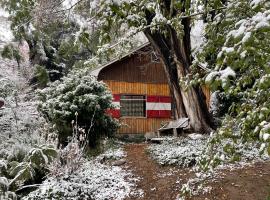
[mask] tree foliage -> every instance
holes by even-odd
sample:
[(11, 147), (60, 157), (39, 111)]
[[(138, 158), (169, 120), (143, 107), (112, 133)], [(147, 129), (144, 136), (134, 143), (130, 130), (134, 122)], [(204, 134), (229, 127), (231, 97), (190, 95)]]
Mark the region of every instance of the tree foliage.
[[(205, 63), (210, 70), (205, 79), (212, 87), (213, 91), (218, 91), (223, 98), (227, 100), (227, 110), (224, 115), (224, 119), (222, 125), (213, 139), (209, 150), (212, 158), (219, 158), (221, 154), (215, 155), (215, 146), (220, 144), (222, 140), (228, 138), (232, 139), (232, 143), (226, 143), (223, 149), (224, 153), (233, 157), (237, 156), (237, 148), (249, 141), (259, 141), (261, 145), (259, 147), (262, 153), (268, 149), (269, 153), (270, 119), (269, 82), (269, 72), (270, 52), (269, 48), (270, 40), (270, 14), (269, 10), (270, 6), (269, 1), (239, 0), (237, 1), (228, 1), (225, 9), (217, 13), (213, 19), (207, 24), (206, 31), (207, 42), (198, 57), (201, 63)], [(223, 78), (227, 76), (231, 78)]]
[[(42, 1), (36, 0), (24, 1), (26, 0), (13, 1), (1, 0), (0, 3), (10, 14), (11, 28), (16, 39), (18, 41), (26, 40), (30, 48), (30, 61), (34, 64), (44, 66), (48, 73), (50, 81), (58, 80), (70, 70), (75, 64), (80, 66), (81, 60), (91, 56), (93, 52), (91, 46), (83, 46), (81, 42), (79, 45), (76, 41), (76, 33), (80, 31), (80, 17), (78, 16), (67, 17), (67, 15), (60, 11), (65, 9), (62, 4), (62, 1)], [(32, 81), (33, 85), (35, 83), (37, 76)], [(59, 13), (54, 10), (50, 9), (57, 9)], [(42, 13), (46, 11), (46, 14)], [(94, 43), (93, 39), (92, 43)]]

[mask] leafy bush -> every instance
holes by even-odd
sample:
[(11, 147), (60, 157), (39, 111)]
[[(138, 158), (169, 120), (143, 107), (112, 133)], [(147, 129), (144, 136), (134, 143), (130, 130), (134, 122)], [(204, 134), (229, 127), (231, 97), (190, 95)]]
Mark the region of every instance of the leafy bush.
[[(177, 165), (183, 167), (198, 166), (202, 169), (207, 168), (209, 163), (206, 160), (208, 156), (204, 153), (209, 149), (209, 141), (212, 141), (212, 136), (203, 136), (199, 134), (189, 134), (187, 137), (183, 136), (184, 137), (176, 138), (166, 137), (161, 144), (152, 144), (147, 148), (152, 158), (156, 160), (159, 164), (164, 165)], [(247, 163), (251, 161), (255, 161), (268, 160), (269, 158), (266, 152), (261, 152), (259, 148), (261, 143), (255, 142), (248, 142), (244, 144), (237, 144), (231, 139), (225, 139), (221, 141), (220, 140), (221, 144), (214, 145), (215, 154), (216, 153), (211, 164), (214, 165), (220, 164), (225, 165), (235, 163), (236, 161), (240, 161), (243, 163)]]
[(18, 48), (16, 47), (12, 44), (8, 44), (6, 45), (5, 45), (1, 53), (1, 55), (3, 58), (12, 59), (16, 60), (16, 61), (18, 65), (19, 68), (20, 66), (20, 64), (23, 59), (23, 58)]
[(44, 179), (45, 175), (49, 172), (48, 165), (57, 157), (58, 153), (52, 146), (46, 146), (38, 146), (31, 149), (26, 154), (23, 160), (18, 162), (19, 161), (12, 160), (6, 161), (8, 160), (0, 160), (0, 193), (11, 195), (13, 197), (17, 195), (13, 191), (14, 191), (22, 186), (27, 185), (34, 183), (39, 183)]
[(34, 73), (37, 83), (38, 86), (42, 88), (46, 87), (49, 81), (49, 76), (47, 71), (45, 67), (44, 66), (36, 65), (35, 67), (35, 71)]
[(40, 177), (44, 177), (48, 171), (47, 166), (57, 156), (57, 152), (53, 147), (49, 146), (39, 146), (41, 147), (36, 147), (31, 149), (25, 157), (23, 161), (23, 162), (18, 163), (20, 162), (13, 161), (9, 163), (10, 168), (8, 169), (9, 175), (12, 179), (9, 185), (11, 185), (17, 182), (25, 183), (31, 181), (35, 182), (39, 182), (40, 181)]
[(68, 140), (68, 136), (71, 136), (73, 131), (73, 123), (76, 117), (76, 125), (86, 130), (89, 147), (96, 147), (100, 138), (103, 136), (110, 136), (115, 133), (119, 125), (116, 120), (113, 119), (105, 113), (109, 109), (113, 108), (112, 100), (112, 96), (107, 87), (103, 82), (99, 82), (93, 77), (84, 72), (80, 72), (78, 73), (72, 73), (62, 79), (63, 80), (51, 83), (49, 87), (40, 91), (40, 94), (42, 102), (39, 107), (40, 111), (44, 114), (47, 119), (55, 125), (55, 127), (59, 134), (59, 140), (60, 144), (67, 144)]

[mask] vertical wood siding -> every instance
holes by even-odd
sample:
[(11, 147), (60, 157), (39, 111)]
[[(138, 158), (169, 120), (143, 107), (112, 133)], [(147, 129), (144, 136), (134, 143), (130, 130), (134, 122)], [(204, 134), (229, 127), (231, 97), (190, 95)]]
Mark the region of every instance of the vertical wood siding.
[(124, 133), (133, 134), (140, 133), (153, 132), (157, 131), (161, 126), (161, 122), (162, 123), (172, 120), (170, 118), (166, 119), (152, 118), (145, 119), (147, 118), (120, 118), (120, 122), (123, 124), (120, 129), (119, 131), (120, 135), (121, 133), (126, 134)]
[[(152, 96), (170, 96), (170, 92), (169, 88), (167, 84), (162, 84), (140, 83), (135, 83), (123, 82), (108, 80), (104, 80), (105, 84), (106, 83), (113, 94), (132, 94)], [(124, 125), (120, 128), (119, 133), (126, 133), (131, 134), (151, 132), (157, 131), (158, 128), (160, 128), (162, 122), (173, 120), (170, 118), (146, 118), (126, 117), (122, 117), (118, 120)], [(210, 95), (210, 91), (208, 87), (203, 87), (202, 89), (206, 97), (207, 103), (208, 107), (209, 105)]]
[(113, 63), (101, 70), (98, 76), (98, 80), (113, 80), (123, 82), (130, 82), (134, 83), (138, 82), (143, 83), (167, 83), (167, 80), (163, 66), (160, 62), (151, 62), (151, 58), (150, 55), (141, 55), (135, 54), (128, 57), (122, 59)]
[(168, 84), (163, 84), (143, 83), (136, 83), (124, 82), (108, 80), (104, 80), (104, 81), (108, 86), (110, 90), (111, 90), (113, 94), (133, 94), (144, 95), (163, 96), (170, 96), (170, 92)]
[[(171, 96), (169, 88), (164, 69), (161, 63), (157, 61), (153, 62), (150, 54), (134, 53), (119, 60), (110, 64), (101, 70), (98, 76), (98, 80), (102, 80), (106, 83), (113, 94), (118, 95), (122, 94), (154, 96)], [(120, 111), (114, 114), (118, 114), (120, 118), (120, 122), (124, 125), (120, 128), (119, 133), (124, 133), (133, 134), (140, 133), (153, 132), (157, 130), (160, 126), (162, 122), (173, 120), (170, 118), (139, 118), (133, 117), (126, 118), (120, 117)], [(205, 95), (208, 108), (209, 108), (210, 96), (210, 91), (208, 87), (203, 87), (202, 89)], [(144, 48), (139, 50), (144, 52)]]
[[(104, 80), (105, 84), (106, 83), (113, 94), (133, 94), (142, 95), (165, 96), (170, 96), (170, 93), (169, 89), (168, 84), (161, 84), (141, 83), (137, 83), (121, 82), (109, 80)], [(151, 132), (157, 131), (158, 128), (160, 128), (161, 123), (166, 121), (170, 121), (172, 119), (170, 118), (146, 118), (126, 117), (122, 117), (118, 120), (123, 124), (120, 129), (118, 133), (122, 134), (120, 133), (127, 134), (125, 133), (131, 134)]]

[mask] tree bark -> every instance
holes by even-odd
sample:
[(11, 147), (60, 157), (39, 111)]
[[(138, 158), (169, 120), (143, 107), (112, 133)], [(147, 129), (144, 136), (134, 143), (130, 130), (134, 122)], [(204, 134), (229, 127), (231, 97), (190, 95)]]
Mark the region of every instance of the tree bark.
[[(180, 84), (179, 79), (187, 76), (190, 72), (190, 68), (192, 61), (191, 51), (190, 34), (190, 21), (187, 17), (187, 19), (183, 19), (181, 23), (184, 27), (184, 36), (180, 38), (178, 37), (176, 32), (171, 26), (167, 25), (166, 29), (168, 33), (167, 35), (157, 31), (152, 33), (149, 28), (143, 31), (154, 48), (158, 53), (163, 64), (167, 76), (170, 89), (174, 100), (176, 104), (176, 118), (187, 117), (189, 118), (191, 127), (195, 132), (204, 133), (208, 133), (212, 131), (213, 126), (211, 118), (205, 101), (205, 97), (200, 87), (198, 86), (191, 86), (185, 90)], [(153, 17), (153, 14), (146, 12), (146, 17), (149, 24), (150, 24)]]
[(163, 64), (164, 70), (166, 74), (167, 80), (168, 78), (168, 83), (173, 99), (173, 103), (175, 104), (176, 108), (175, 113), (174, 111), (174, 116), (176, 119), (180, 118), (187, 117), (187, 116), (183, 102), (180, 88), (178, 76), (177, 72), (177, 68), (172, 66), (173, 59), (170, 56), (170, 50), (166, 43), (166, 39), (165, 41), (161, 34), (152, 34), (150, 30), (146, 28), (145, 32), (144, 32), (150, 42), (160, 57), (160, 59)]

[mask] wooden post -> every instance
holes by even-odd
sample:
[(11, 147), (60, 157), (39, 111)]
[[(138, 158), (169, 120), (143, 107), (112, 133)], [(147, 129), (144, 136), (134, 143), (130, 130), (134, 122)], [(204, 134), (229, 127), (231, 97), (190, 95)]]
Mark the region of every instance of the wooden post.
[(161, 133), (162, 132), (158, 130), (157, 132), (157, 136), (160, 137)]
[(173, 136), (176, 137), (178, 136), (177, 131), (177, 129), (175, 128), (173, 128)]

